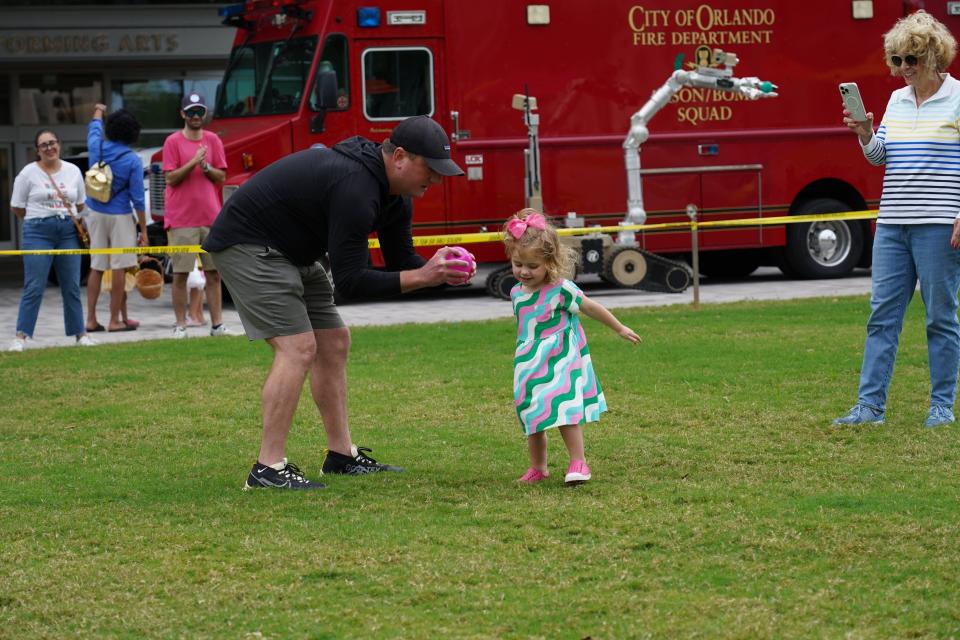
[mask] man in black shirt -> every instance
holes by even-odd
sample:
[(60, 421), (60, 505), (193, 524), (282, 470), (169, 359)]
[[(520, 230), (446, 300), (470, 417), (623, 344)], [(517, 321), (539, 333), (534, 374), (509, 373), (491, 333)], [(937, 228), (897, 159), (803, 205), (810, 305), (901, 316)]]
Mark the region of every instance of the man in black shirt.
[[(335, 308), (327, 263), (338, 291), (348, 297), (386, 297), (446, 283), (464, 283), (473, 276), (456, 269), (468, 266), (465, 261), (447, 258), (448, 248), (442, 248), (427, 262), (413, 250), (411, 197), (420, 197), (444, 176), (464, 175), (450, 158), (450, 142), (442, 128), (427, 116), (419, 116), (402, 121), (382, 145), (355, 136), (327, 149), (311, 149), (294, 153), (266, 167), (238, 189), (225, 204), (202, 246), (213, 258), (235, 302), (249, 340), (265, 339), (274, 351), (274, 361), (262, 391), (263, 435), (259, 454), (244, 487), (319, 488), (325, 485), (307, 479), (285, 456), (285, 444), (304, 381), (309, 372), (312, 395), (323, 419), (328, 445), (322, 472), (356, 474), (402, 469), (377, 463), (353, 444), (348, 426), (346, 368), (351, 336)], [(387, 270), (369, 269), (368, 235), (376, 231)]]

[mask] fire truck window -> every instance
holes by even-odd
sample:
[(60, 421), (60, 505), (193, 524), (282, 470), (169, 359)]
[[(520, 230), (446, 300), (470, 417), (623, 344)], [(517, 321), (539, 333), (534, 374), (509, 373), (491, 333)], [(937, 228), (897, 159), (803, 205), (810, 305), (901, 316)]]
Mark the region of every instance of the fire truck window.
[(426, 48), (395, 48), (391, 49), (370, 49), (363, 53), (364, 91), (364, 109), (366, 117), (371, 120), (395, 120), (417, 115), (432, 115), (434, 110), (432, 53)]
[(242, 46), (234, 49), (224, 79), (216, 113), (218, 117), (232, 117), (292, 113), (298, 109), (307, 87), (309, 71), (317, 45), (317, 36), (311, 36)]
[[(341, 34), (332, 34), (326, 38), (320, 61), (320, 69), (336, 71), (338, 88), (337, 93), (337, 110), (346, 110), (350, 104), (350, 90), (348, 60), (347, 38)], [(310, 110), (320, 111), (314, 102), (315, 97), (311, 91), (310, 102)]]

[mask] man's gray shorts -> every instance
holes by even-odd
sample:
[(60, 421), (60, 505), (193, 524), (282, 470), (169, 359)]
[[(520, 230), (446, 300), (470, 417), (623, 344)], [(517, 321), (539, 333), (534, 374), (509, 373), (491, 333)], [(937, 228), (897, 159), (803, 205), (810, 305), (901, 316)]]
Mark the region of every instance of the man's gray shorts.
[(220, 252), (210, 253), (235, 304), (247, 336), (250, 340), (265, 339), (308, 332), (312, 330), (341, 328), (345, 326), (335, 306), (331, 279), (319, 261), (307, 267), (296, 266), (281, 252), (263, 245), (240, 244), (232, 246)]

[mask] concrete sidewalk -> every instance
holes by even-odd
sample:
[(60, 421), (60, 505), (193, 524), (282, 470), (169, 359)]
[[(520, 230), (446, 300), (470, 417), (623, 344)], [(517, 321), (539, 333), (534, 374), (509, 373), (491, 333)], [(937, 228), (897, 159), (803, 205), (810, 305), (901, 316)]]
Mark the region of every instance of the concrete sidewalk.
[[(348, 326), (360, 326), (468, 321), (512, 317), (511, 303), (490, 297), (482, 286), (487, 272), (482, 271), (475, 279), (476, 284), (456, 290), (422, 292), (387, 301), (346, 304), (340, 307), (340, 312)], [(796, 298), (858, 295), (870, 293), (869, 271), (857, 271), (853, 276), (841, 279), (800, 281), (787, 279), (774, 268), (763, 268), (751, 277), (733, 283), (704, 280), (700, 295), (701, 305), (746, 300), (778, 300)], [(169, 282), (158, 300), (145, 300), (136, 291), (130, 292), (128, 305), (131, 318), (139, 320), (141, 324), (137, 331), (92, 333), (91, 337), (103, 344), (159, 339), (171, 339), (174, 322)], [(620, 308), (692, 304), (693, 288), (681, 294), (665, 294), (613, 288), (593, 276), (584, 276), (577, 282), (590, 297), (611, 309)], [(46, 290), (34, 337), (28, 344), (28, 348), (36, 348), (74, 345), (74, 338), (65, 337), (60, 289), (52, 286)], [(0, 282), (0, 350), (6, 350), (14, 335), (22, 283), (7, 278)], [(236, 335), (243, 335), (243, 329), (236, 312), (229, 303), (224, 310), (225, 323)], [(103, 325), (109, 318), (109, 296), (103, 293), (98, 301), (98, 318)], [(210, 339), (209, 326), (188, 329), (189, 337)], [(82, 288), (83, 303), (86, 310), (86, 290)]]

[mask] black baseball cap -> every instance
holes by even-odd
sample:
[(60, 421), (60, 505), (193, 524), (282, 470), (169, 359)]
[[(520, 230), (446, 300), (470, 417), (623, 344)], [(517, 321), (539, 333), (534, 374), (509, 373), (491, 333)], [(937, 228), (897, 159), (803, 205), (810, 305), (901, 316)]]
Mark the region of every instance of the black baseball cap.
[(181, 110), (185, 111), (190, 108), (195, 107), (200, 107), (207, 111), (207, 107), (203, 95), (195, 92), (191, 92), (183, 97), (181, 103)]
[(399, 123), (394, 129), (390, 137), (391, 142), (409, 152), (423, 157), (428, 166), (442, 176), (461, 176), (465, 173), (451, 158), (450, 152), (451, 148), (449, 139), (443, 128), (428, 116), (413, 116)]

